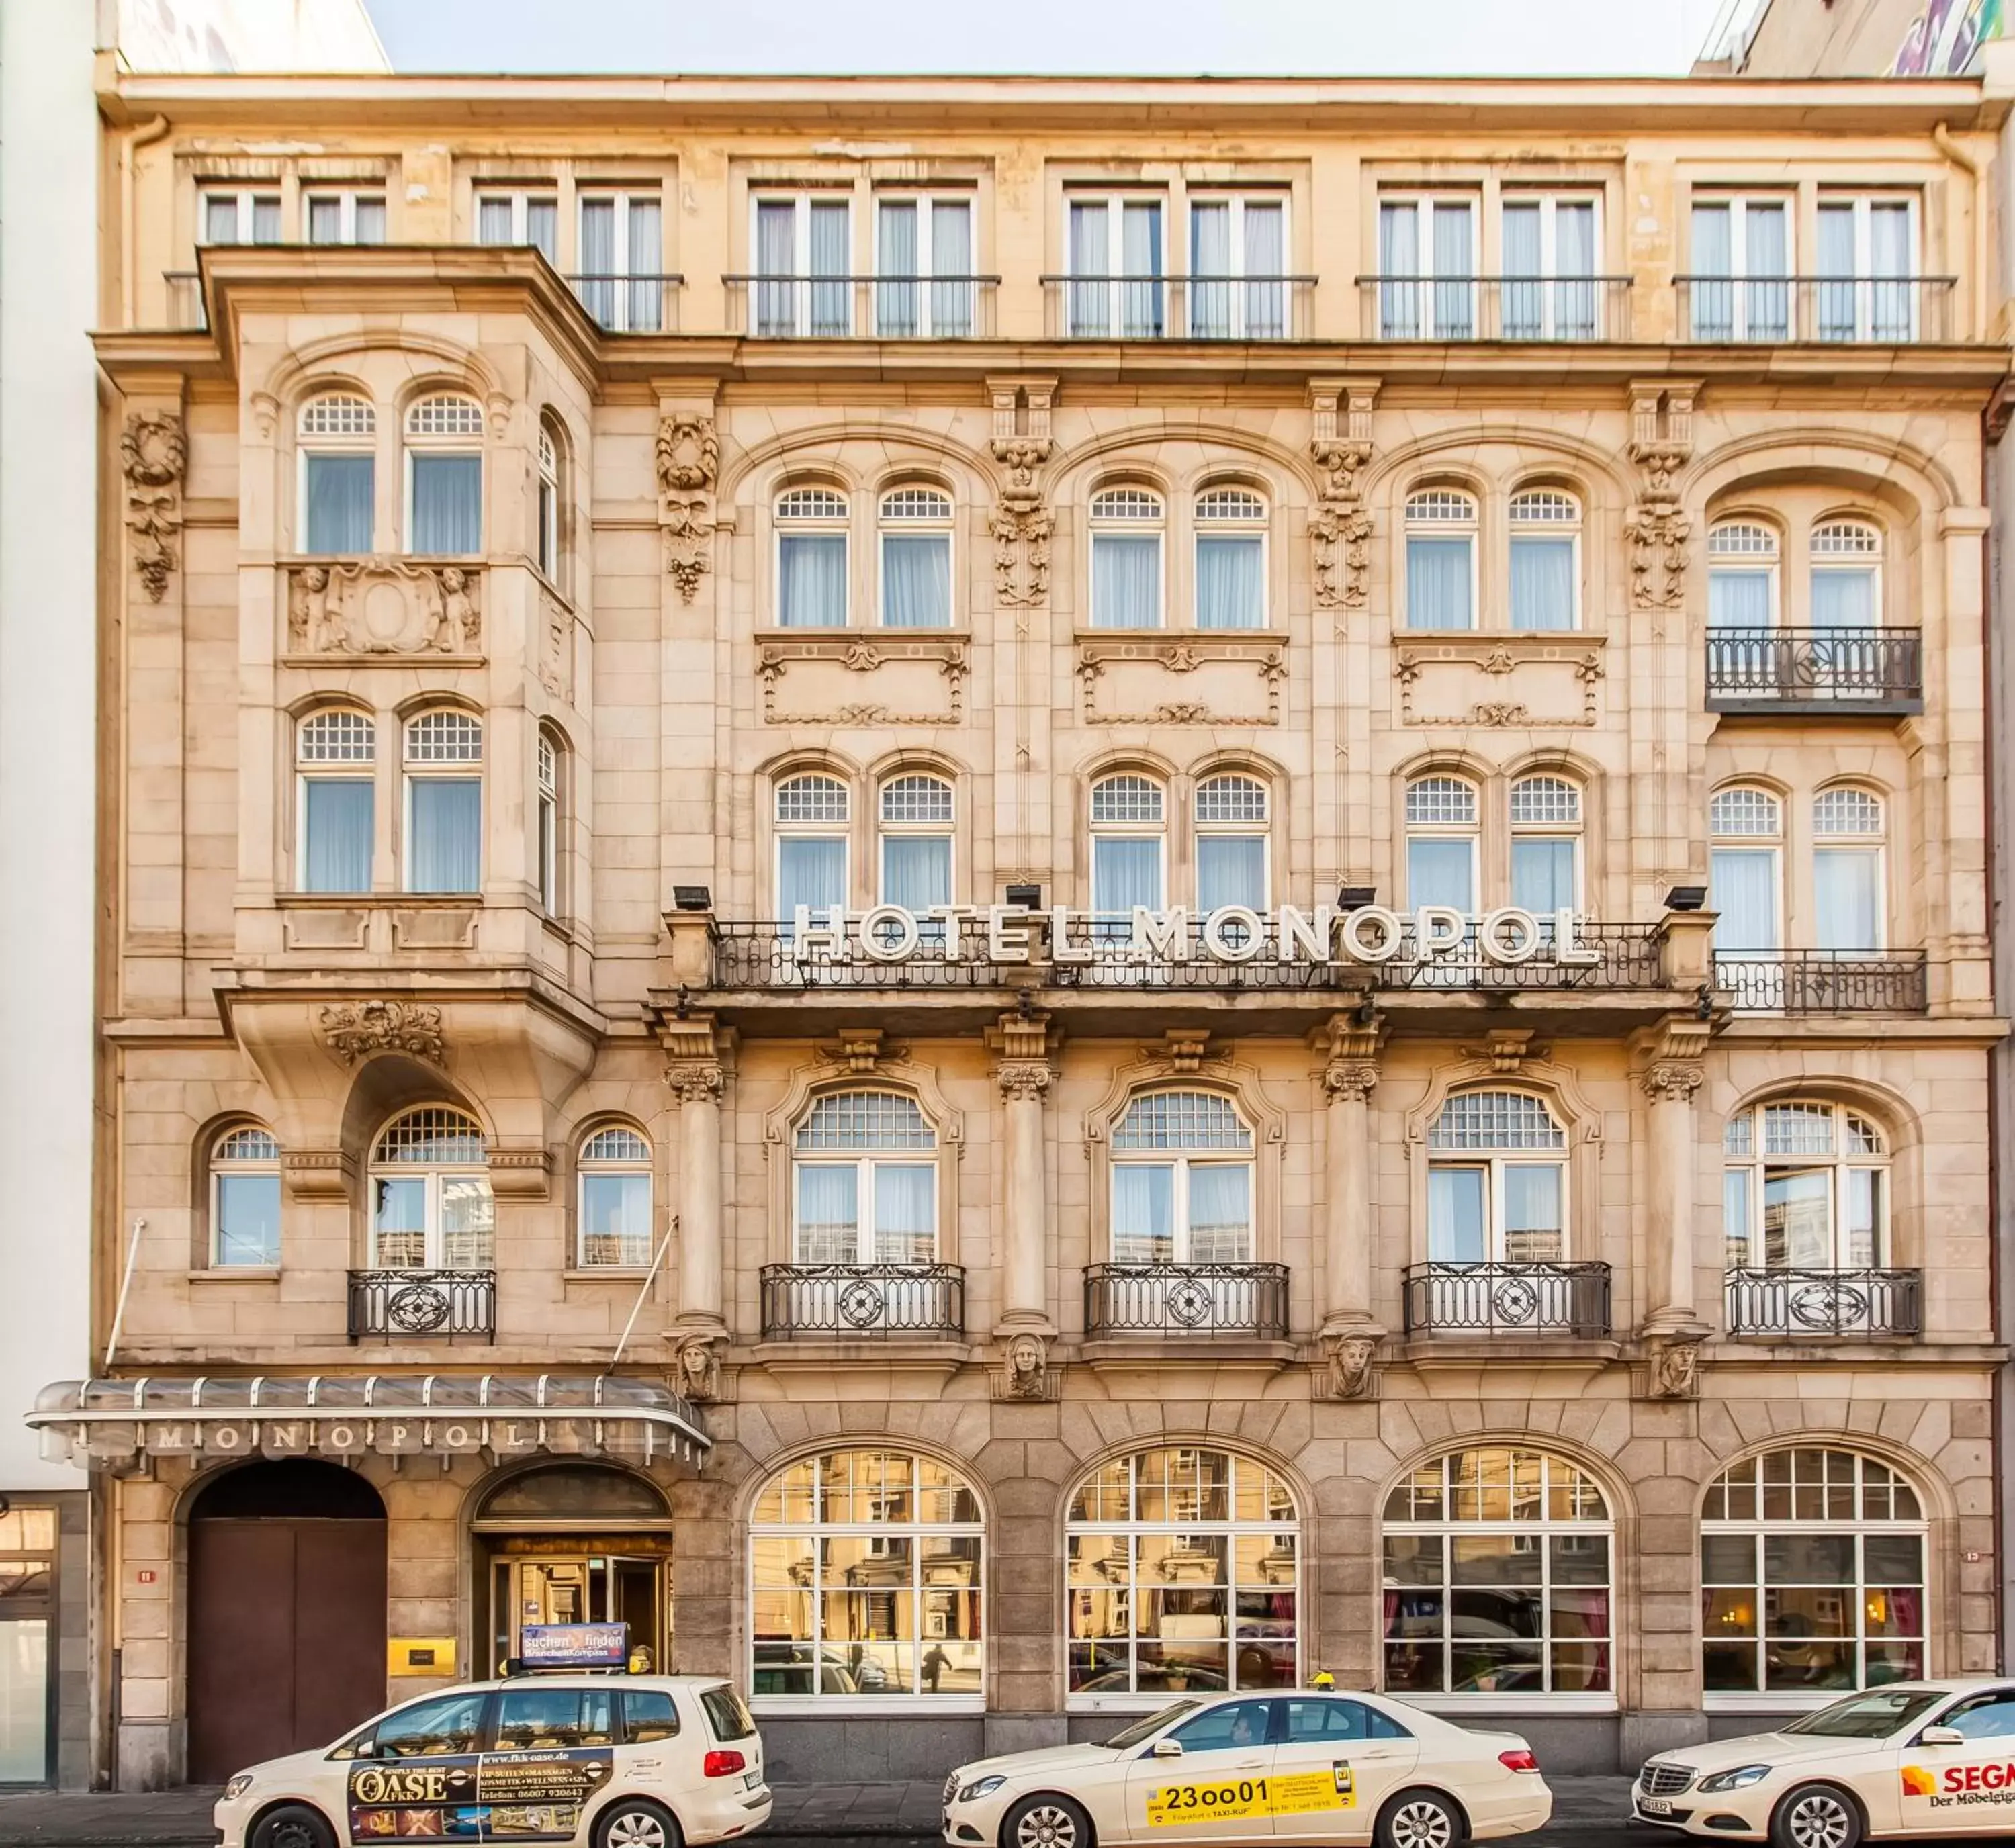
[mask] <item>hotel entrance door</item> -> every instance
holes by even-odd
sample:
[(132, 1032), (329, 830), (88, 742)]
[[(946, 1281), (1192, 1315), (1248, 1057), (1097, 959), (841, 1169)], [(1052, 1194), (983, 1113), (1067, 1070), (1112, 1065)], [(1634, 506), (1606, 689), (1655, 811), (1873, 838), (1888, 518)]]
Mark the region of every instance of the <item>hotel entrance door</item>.
[(655, 1557), (599, 1553), (556, 1556), (542, 1552), (537, 1557), (504, 1556), (494, 1559), (492, 1599), (497, 1660), (520, 1654), (523, 1631), (526, 1626), (622, 1622), (627, 1626), (630, 1649), (648, 1650), (650, 1669), (662, 1671), (665, 1662), (663, 1562)]

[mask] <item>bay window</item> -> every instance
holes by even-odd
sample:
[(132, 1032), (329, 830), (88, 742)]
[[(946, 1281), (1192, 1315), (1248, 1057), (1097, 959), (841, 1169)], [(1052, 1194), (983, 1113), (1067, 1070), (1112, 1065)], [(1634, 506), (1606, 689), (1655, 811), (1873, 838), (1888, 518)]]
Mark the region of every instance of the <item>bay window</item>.
[[(375, 547), (376, 423), (375, 409), (368, 400), (349, 393), (329, 393), (312, 399), (301, 407), (297, 427), (300, 454), (300, 543), (304, 552), (321, 555), (368, 554)], [(318, 638), (310, 637), (309, 646), (318, 646)]]
[(562, 532), (562, 442), (549, 418), (542, 418), (538, 433), (537, 460), (537, 480), (534, 538), (535, 565), (550, 583), (559, 583)]
[(483, 410), (473, 400), (458, 394), (436, 394), (419, 399), (410, 408), (406, 417), (409, 552), (423, 556), (480, 554), (483, 548)]
[(408, 723), (405, 730), (404, 777), (406, 790), (406, 891), (415, 893), (475, 894), (481, 889), (483, 728), (480, 720), (460, 711), (442, 709), (421, 713)]
[(778, 585), (777, 623), (783, 628), (843, 627), (848, 621), (849, 594), (848, 532), (849, 505), (846, 496), (828, 487), (793, 488), (778, 497), (775, 508)]
[(1218, 488), (1198, 495), (1195, 501), (1195, 625), (1202, 630), (1263, 629), (1266, 624), (1266, 544), (1267, 504), (1259, 494), (1242, 488)]
[(360, 894), (371, 890), (375, 831), (375, 723), (366, 712), (345, 709), (321, 712), (302, 721), (296, 734), (297, 827), (300, 844), (296, 888), (306, 893)]
[(553, 736), (542, 727), (537, 737), (535, 853), (539, 899), (541, 910), (549, 917), (559, 916), (561, 902), (559, 873), (560, 834), (560, 748)]
[(1467, 630), (1475, 626), (1478, 506), (1474, 497), (1459, 490), (1439, 487), (1410, 494), (1404, 509), (1406, 625), (1410, 630)]

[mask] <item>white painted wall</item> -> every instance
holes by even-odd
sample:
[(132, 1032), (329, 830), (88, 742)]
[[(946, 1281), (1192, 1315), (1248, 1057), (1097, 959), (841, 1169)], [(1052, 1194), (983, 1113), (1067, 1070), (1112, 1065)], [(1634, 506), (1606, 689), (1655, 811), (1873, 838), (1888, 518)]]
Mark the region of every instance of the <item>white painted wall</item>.
[(79, 1473), (41, 1462), (38, 1441), (20, 1422), (40, 1387), (88, 1370), (94, 1014), (97, 429), (96, 367), (87, 332), (96, 322), (98, 119), (93, 89), (94, 9), (88, 0), (0, 0), (0, 1491), (84, 1486)]

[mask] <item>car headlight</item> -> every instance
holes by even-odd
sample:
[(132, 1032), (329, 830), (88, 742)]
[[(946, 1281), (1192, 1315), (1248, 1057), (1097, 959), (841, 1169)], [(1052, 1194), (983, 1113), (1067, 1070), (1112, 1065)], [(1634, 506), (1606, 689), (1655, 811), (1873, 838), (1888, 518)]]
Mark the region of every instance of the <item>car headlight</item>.
[(1001, 1788), (1007, 1781), (1004, 1776), (993, 1775), (982, 1778), (961, 1788), (958, 1793), (958, 1800), (964, 1802), (973, 1801), (992, 1794)]
[(229, 1779), (224, 1789), (224, 1800), (235, 1800), (246, 1794), (252, 1789), (254, 1781), (253, 1773), (239, 1773)]
[(1744, 1766), (1702, 1779), (1697, 1788), (1702, 1793), (1723, 1792), (1755, 1785), (1769, 1775), (1773, 1767), (1766, 1764), (1758, 1764)]

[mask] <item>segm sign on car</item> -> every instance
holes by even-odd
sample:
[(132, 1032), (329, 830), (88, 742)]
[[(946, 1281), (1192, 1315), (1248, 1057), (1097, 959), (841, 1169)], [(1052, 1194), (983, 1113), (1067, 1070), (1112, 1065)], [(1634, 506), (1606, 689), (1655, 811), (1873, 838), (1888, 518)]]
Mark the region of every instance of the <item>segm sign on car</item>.
[(1231, 1782), (1170, 1785), (1149, 1791), (1146, 1819), (1151, 1826), (1317, 1813), (1356, 1807), (1353, 1774), (1349, 1764), (1338, 1760), (1329, 1770)]

